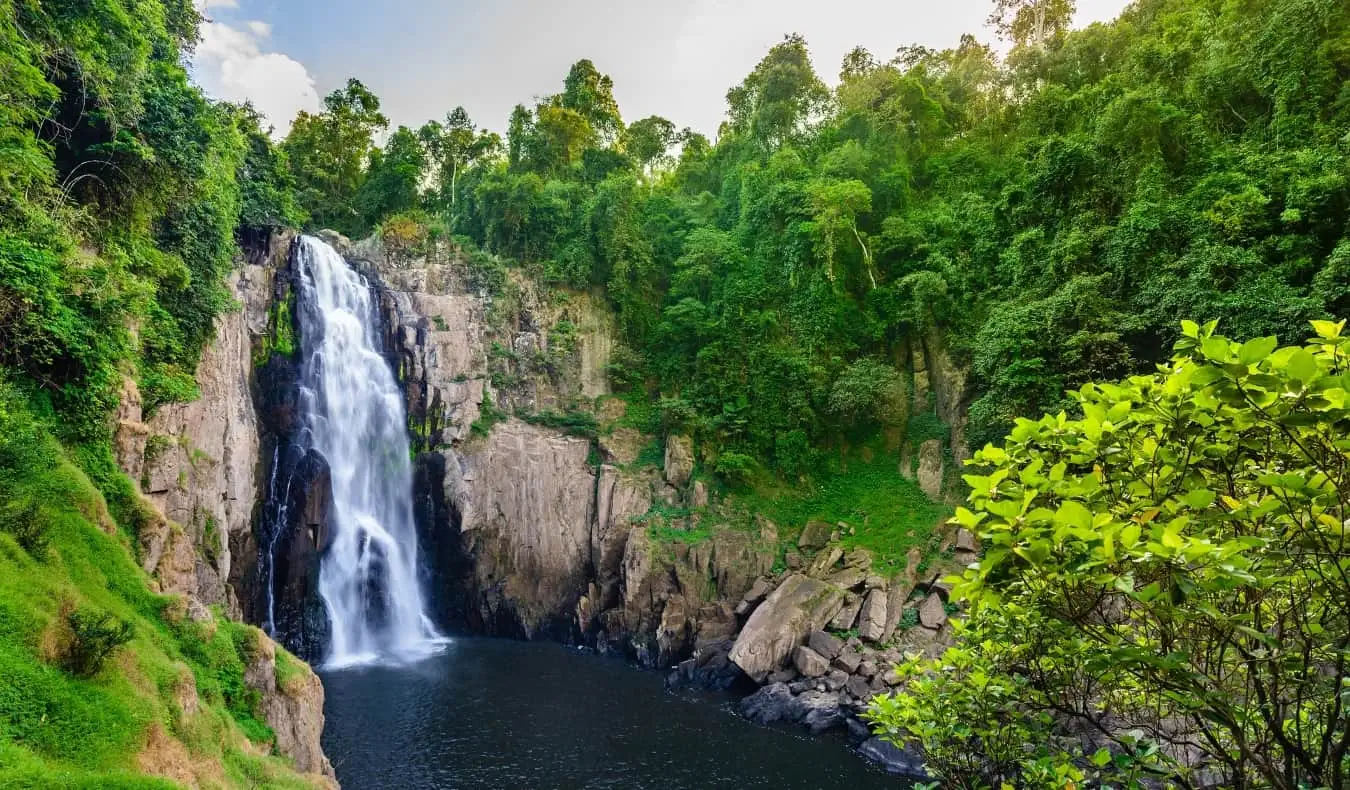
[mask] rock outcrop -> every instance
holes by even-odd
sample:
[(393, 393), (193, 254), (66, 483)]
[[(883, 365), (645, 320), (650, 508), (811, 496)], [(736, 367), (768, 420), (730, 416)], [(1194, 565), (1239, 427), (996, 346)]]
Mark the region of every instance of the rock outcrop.
[(236, 554), (251, 562), (252, 523), (259, 492), (259, 424), (251, 390), (254, 340), (266, 331), (266, 317), (271, 294), (271, 267), (278, 250), (285, 250), (288, 239), (276, 239), (273, 252), (254, 258), (260, 263), (245, 263), (229, 276), (228, 286), (243, 308), (219, 316), (214, 337), (204, 350), (196, 374), (200, 397), (189, 403), (164, 405), (147, 415), (134, 381), (126, 380), (118, 414), (116, 444), (119, 464), (153, 506), (139, 531), (142, 564), (158, 581), (164, 593), (187, 593), (208, 604), (218, 604), (237, 617), (241, 608), (230, 582), (236, 575)]
[[(252, 630), (251, 660), (245, 670), (244, 683), (259, 695), (259, 709), (266, 723), (275, 733), (277, 751), (293, 760), (299, 772), (316, 774), (333, 779), (335, 774), (330, 762), (323, 752), (320, 741), (324, 725), (324, 690), (319, 679), (307, 665), (290, 656), (279, 657), (277, 644), (260, 631)], [(284, 671), (279, 661), (284, 661)]]

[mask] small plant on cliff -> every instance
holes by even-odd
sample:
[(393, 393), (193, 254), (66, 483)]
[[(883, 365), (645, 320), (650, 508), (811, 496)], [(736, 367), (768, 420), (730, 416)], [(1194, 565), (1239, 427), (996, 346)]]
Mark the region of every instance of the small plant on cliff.
[(62, 667), (75, 677), (92, 677), (100, 671), (108, 659), (122, 646), (130, 642), (134, 635), (134, 627), (109, 613), (90, 609), (80, 609), (67, 614), (67, 623), (71, 630), (72, 637), (62, 656)]

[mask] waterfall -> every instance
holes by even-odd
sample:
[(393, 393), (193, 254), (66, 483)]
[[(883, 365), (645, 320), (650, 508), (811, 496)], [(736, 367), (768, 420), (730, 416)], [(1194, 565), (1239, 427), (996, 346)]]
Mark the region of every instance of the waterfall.
[(317, 586), (331, 625), (326, 662), (330, 667), (414, 657), (430, 652), (442, 639), (427, 616), (418, 573), (418, 546), (412, 506), (412, 473), (403, 395), (380, 349), (377, 313), (369, 284), (331, 247), (317, 238), (301, 237), (297, 251), (301, 339), (300, 404), (309, 446), (326, 460), (331, 475), (332, 505)]

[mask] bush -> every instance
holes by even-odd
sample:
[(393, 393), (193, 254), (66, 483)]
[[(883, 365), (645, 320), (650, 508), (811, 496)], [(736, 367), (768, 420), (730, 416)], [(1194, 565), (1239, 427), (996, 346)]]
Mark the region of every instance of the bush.
[[(1350, 510), (1345, 434), (1349, 422), (1350, 340), (1341, 324), (1316, 321), (1317, 336), (1303, 346), (1278, 349), (1275, 336), (1236, 343), (1187, 321), (1174, 360), (1157, 373), (1116, 384), (1086, 385), (1074, 395), (1084, 418), (1071, 421), (1065, 414), (1019, 421), (1003, 447), (986, 446), (974, 460), (992, 473), (969, 476), (971, 510), (959, 509), (955, 522), (980, 534), (986, 554), (966, 572), (952, 594), (968, 601), (970, 617), (952, 649), (938, 661), (910, 661), (903, 669), (913, 679), (903, 696), (878, 699), (870, 717), (885, 738), (918, 741), (938, 777), (957, 784), (971, 780), (1027, 786), (1054, 766), (1091, 764), (1126, 774), (1111, 781), (1140, 787), (1142, 773), (1187, 787), (1200, 771), (1221, 787), (1333, 787), (1350, 763), (1350, 712), (1345, 702), (1350, 619), (1345, 513)], [(1055, 743), (1072, 733), (1091, 733), (1100, 748), (1089, 759)]]
[(92, 677), (101, 670), (108, 658), (134, 637), (134, 630), (130, 623), (121, 620), (106, 612), (100, 612), (82, 608), (67, 615), (67, 622), (72, 632), (72, 639), (62, 659), (62, 665), (65, 670), (76, 677)]
[(46, 523), (43, 519), (39, 502), (31, 500), (7, 503), (0, 510), (0, 531), (11, 535), (20, 546), (32, 557), (39, 559), (46, 557), (49, 546), (49, 538)]

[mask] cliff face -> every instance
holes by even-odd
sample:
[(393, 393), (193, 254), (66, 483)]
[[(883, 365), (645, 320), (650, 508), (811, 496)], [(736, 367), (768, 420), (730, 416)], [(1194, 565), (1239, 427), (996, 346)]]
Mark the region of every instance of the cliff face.
[(201, 396), (191, 403), (166, 405), (146, 417), (134, 382), (127, 380), (118, 417), (116, 444), (120, 466), (136, 483), (155, 511), (140, 531), (140, 555), (144, 569), (158, 579), (163, 592), (186, 593), (208, 605), (221, 605), (234, 618), (242, 614), (231, 580), (236, 572), (236, 557), (252, 560), (252, 522), (258, 498), (259, 464), (259, 425), (251, 390), (253, 344), (265, 332), (274, 254), (264, 252), (232, 273), (229, 284), (242, 309), (220, 316), (215, 337), (204, 351), (196, 374)]
[[(134, 382), (126, 380), (116, 433), (116, 450), (121, 468), (139, 486), (145, 511), (138, 534), (137, 558), (161, 593), (181, 595), (188, 615), (208, 625), (214, 619), (207, 607), (219, 605), (232, 620), (255, 614), (258, 551), (255, 527), (264, 500), (265, 451), (276, 444), (265, 425), (279, 419), (275, 413), (260, 412), (256, 364), (276, 332), (277, 278), (285, 270), (291, 236), (273, 236), (265, 248), (254, 250), (230, 277), (230, 285), (241, 309), (221, 315), (196, 373), (201, 398), (190, 403), (167, 405), (146, 416)], [(279, 679), (276, 644), (262, 632), (255, 632), (254, 660), (244, 679), (259, 695), (259, 714), (276, 734), (276, 751), (293, 759), (298, 771), (317, 775), (316, 785), (334, 786), (333, 771), (320, 747), (323, 718), (323, 688), (309, 668), (290, 658), (287, 673)], [(146, 765), (147, 772), (165, 774), (154, 765)]]

